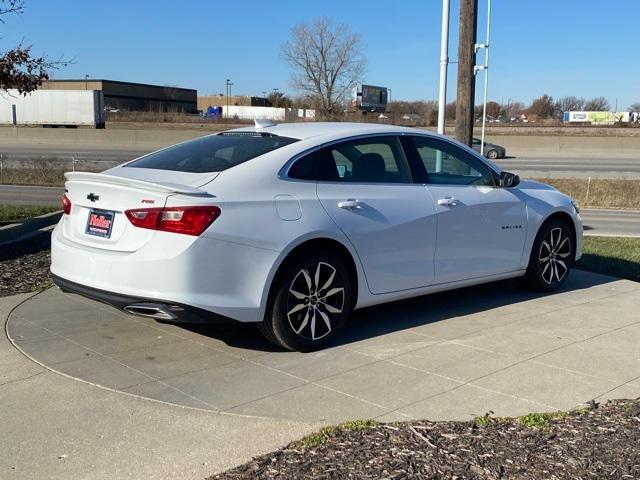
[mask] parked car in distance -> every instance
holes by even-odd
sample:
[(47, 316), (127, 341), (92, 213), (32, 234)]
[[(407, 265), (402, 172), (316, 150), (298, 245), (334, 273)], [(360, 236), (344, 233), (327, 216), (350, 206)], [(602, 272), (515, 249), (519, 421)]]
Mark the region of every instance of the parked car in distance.
[(331, 342), (354, 309), (486, 282), (520, 277), (536, 291), (558, 290), (581, 255), (582, 225), (578, 210), (569, 197), (545, 184), (520, 179), (460, 143), (423, 130), (382, 124), (318, 123), (275, 124), (258, 120), (254, 126), (212, 134), (157, 151), (101, 173), (67, 172), (63, 204), (64, 214), (52, 234), (51, 269), (54, 281), (64, 292), (73, 292), (111, 304), (124, 311), (165, 321), (235, 321), (256, 323), (267, 339), (289, 350), (307, 351), (320, 348)]
[[(495, 144), (489, 143), (485, 139), (484, 150), (484, 157), (494, 160), (492, 159), (504, 158), (506, 155), (506, 149), (503, 147)], [(476, 138), (474, 137), (472, 141), (472, 148), (476, 151), (480, 153), (481, 149), (481, 139)]]

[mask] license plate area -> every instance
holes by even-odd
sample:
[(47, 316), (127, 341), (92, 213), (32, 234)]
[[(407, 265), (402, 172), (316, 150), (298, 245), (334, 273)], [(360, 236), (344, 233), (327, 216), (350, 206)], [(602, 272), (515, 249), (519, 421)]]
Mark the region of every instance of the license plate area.
[(104, 238), (109, 238), (111, 235), (114, 217), (115, 217), (115, 212), (106, 210), (96, 209), (90, 209), (87, 221), (85, 232), (86, 234)]

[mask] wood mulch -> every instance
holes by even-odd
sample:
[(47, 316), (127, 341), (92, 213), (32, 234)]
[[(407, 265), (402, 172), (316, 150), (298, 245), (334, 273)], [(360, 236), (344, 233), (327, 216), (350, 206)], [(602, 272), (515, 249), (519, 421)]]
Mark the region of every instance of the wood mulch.
[(348, 424), (328, 431), (318, 446), (308, 439), (293, 443), (277, 451), (258, 457), (247, 463), (222, 474), (214, 475), (212, 479), (501, 479), (640, 479), (640, 399), (612, 401), (602, 405), (592, 402), (590, 407), (565, 414), (548, 415), (533, 419), (537, 426), (527, 426), (526, 419), (497, 419), (486, 417), (467, 422), (438, 422), (420, 421), (374, 425), (358, 429), (348, 428)]
[(49, 270), (50, 264), (50, 234), (42, 234), (31, 239), (6, 245), (0, 246), (0, 297), (38, 290), (50, 285), (51, 278)]

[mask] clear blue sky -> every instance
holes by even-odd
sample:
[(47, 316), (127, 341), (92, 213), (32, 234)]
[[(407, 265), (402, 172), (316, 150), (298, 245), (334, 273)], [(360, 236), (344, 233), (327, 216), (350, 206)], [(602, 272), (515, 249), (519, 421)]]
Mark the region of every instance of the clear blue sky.
[[(45, 53), (50, 57), (74, 57), (76, 63), (55, 73), (56, 78), (101, 78), (197, 88), (200, 94), (225, 92), (224, 79), (232, 78), (234, 93), (253, 95), (276, 88), (294, 95), (289, 83), (289, 69), (279, 56), (279, 48), (295, 24), (327, 15), (361, 33), (368, 66), (365, 82), (391, 87), (393, 99), (437, 99), (440, 38), (441, 0), (366, 1), (358, 0), (263, 0), (223, 1), (111, 0), (102, 2), (71, 0), (26, 0), (26, 12), (20, 17), (7, 17), (4, 25), (0, 24), (0, 49), (6, 49), (23, 39), (38, 53)], [(602, 95), (608, 98), (613, 109), (617, 97), (619, 109), (626, 109), (632, 102), (640, 102), (640, 61), (638, 52), (640, 16), (640, 0), (493, 0), (491, 64), (489, 97), (498, 101), (517, 100), (527, 102), (545, 92), (555, 97), (573, 95), (589, 98)], [(458, 1), (452, 0), (450, 58), (456, 61)], [(486, 0), (479, 0), (481, 10), (478, 30), (479, 40), (484, 38)], [(448, 100), (453, 99), (456, 72), (454, 64), (450, 66)]]

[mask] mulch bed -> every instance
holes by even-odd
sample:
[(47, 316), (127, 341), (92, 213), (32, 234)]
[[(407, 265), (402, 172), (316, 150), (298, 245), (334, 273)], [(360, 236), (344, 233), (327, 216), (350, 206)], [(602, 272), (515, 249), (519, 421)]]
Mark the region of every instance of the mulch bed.
[(0, 297), (29, 292), (40, 289), (50, 284), (50, 234), (42, 234), (31, 239), (7, 245), (0, 246)]
[(484, 417), (473, 422), (434, 422), (422, 421), (374, 425), (359, 429), (349, 429), (348, 424), (327, 434), (319, 446), (309, 446), (309, 437), (272, 453), (258, 457), (246, 464), (210, 478), (218, 479), (450, 479), (640, 479), (640, 399), (612, 401), (602, 405), (593, 403), (586, 409), (547, 417), (542, 427), (524, 426), (528, 423), (521, 419), (493, 419)]

